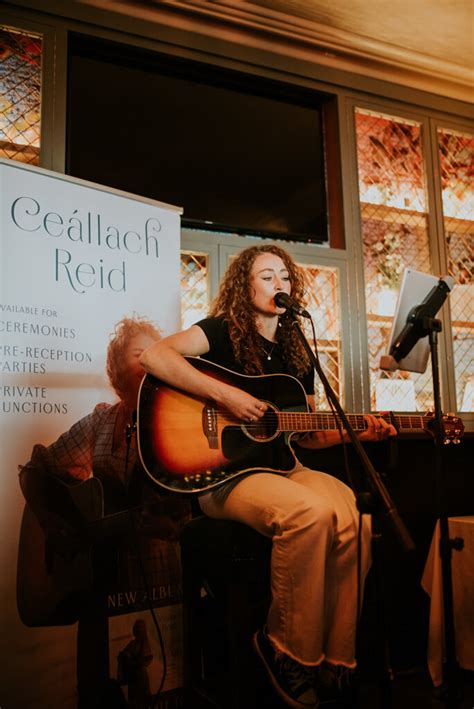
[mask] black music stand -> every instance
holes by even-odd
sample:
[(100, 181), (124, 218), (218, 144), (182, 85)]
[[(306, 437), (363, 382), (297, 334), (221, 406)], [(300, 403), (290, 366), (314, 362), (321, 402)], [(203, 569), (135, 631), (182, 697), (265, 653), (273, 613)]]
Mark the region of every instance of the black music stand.
[[(440, 279), (406, 269), (398, 300), (390, 344), (389, 355), (381, 358), (380, 368), (393, 371), (397, 368), (409, 371), (421, 372), (425, 371), (429, 354), (431, 354), (434, 406), (433, 433), (435, 445), (435, 473), (436, 495), (440, 526), (440, 545), (439, 550), (442, 567), (443, 602), (446, 657), (445, 670), (445, 691), (442, 697), (449, 709), (454, 709), (460, 705), (461, 695), (459, 684), (459, 667), (457, 663), (453, 607), (452, 573), (451, 560), (453, 550), (462, 550), (464, 541), (460, 538), (450, 539), (446, 506), (444, 457), (443, 453), (444, 437), (442, 419), (438, 351), (438, 334), (442, 329), (442, 324), (435, 316), (447, 297), (454, 284), (454, 280), (449, 276)], [(423, 281), (432, 286), (419, 305), (410, 308), (411, 303), (416, 302), (414, 296)], [(400, 331), (400, 315), (407, 312), (406, 321)], [(415, 347), (419, 349), (416, 357), (408, 358)]]

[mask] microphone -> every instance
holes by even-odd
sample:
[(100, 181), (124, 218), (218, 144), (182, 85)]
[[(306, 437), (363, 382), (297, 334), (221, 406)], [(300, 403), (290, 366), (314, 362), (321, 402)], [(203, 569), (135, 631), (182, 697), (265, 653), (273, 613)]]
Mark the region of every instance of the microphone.
[(274, 302), (276, 306), (280, 308), (284, 308), (290, 311), (294, 314), (307, 318), (311, 317), (309, 313), (292, 298), (284, 292), (280, 291), (274, 295)]
[(398, 362), (408, 355), (418, 341), (429, 333), (423, 321), (434, 317), (443, 304), (448, 294), (452, 289), (454, 285), (454, 279), (450, 276), (446, 276), (439, 280), (437, 285), (433, 287), (422, 302), (422, 303), (414, 307), (408, 314), (405, 326), (397, 336), (390, 350), (389, 354), (381, 357), (380, 364), (380, 368), (389, 371), (394, 371), (397, 367)]

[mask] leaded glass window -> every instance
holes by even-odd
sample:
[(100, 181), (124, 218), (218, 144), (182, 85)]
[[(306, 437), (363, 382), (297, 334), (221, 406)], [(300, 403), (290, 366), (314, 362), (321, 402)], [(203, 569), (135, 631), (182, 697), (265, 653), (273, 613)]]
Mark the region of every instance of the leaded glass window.
[(181, 251), (181, 314), (182, 328), (186, 329), (201, 319), (207, 316), (210, 297), (209, 291), (208, 276), (209, 267), (208, 260), (208, 254), (188, 251)]
[(457, 411), (474, 412), (474, 363), (473, 359), (474, 343), (474, 188), (473, 184), (474, 170), (474, 136), (446, 129), (438, 129), (438, 140), (441, 174), (442, 203), (449, 274), (453, 276), (456, 284), (450, 296), (454, 361), (457, 401)]
[(422, 148), (421, 127), (419, 123), (357, 108), (355, 116), (358, 172), (363, 245), (368, 334), (371, 410), (389, 409), (403, 411), (432, 409), (432, 384), (429, 368), (423, 375), (398, 371), (391, 373), (382, 372), (379, 367), (380, 357), (387, 353), (389, 337), (402, 275), (405, 268), (409, 267), (419, 271), (431, 272), (427, 219), (426, 181)]
[(42, 40), (39, 36), (7, 28), (0, 26), (0, 156), (6, 158), (35, 165), (39, 165), (40, 147), (41, 68), (42, 48)]
[[(323, 370), (332, 388), (340, 400), (343, 396), (343, 372), (341, 326), (339, 271), (336, 267), (328, 267), (298, 263), (303, 272), (307, 293), (307, 304), (306, 308), (311, 315), (315, 326), (318, 353)], [(329, 408), (322, 385), (317, 377), (315, 383), (315, 402), (317, 410), (324, 410)], [(304, 332), (312, 345), (312, 330), (307, 324)]]

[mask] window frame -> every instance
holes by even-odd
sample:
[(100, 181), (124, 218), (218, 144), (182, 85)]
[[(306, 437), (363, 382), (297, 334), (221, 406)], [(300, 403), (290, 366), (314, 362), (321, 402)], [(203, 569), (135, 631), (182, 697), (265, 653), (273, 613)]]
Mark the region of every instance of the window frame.
[[(362, 307), (359, 315), (358, 334), (363, 374), (363, 411), (370, 411), (370, 384), (368, 346), (368, 325), (365, 292), (365, 280), (358, 173), (355, 116), (356, 109), (365, 109), (397, 118), (415, 121), (420, 124), (425, 170), (427, 201), (427, 215), (428, 236), (432, 271), (444, 276), (447, 272), (447, 258), (441, 196), (441, 184), (438, 178), (440, 171), (436, 128), (445, 128), (472, 133), (474, 129), (474, 122), (453, 120), (452, 116), (441, 113), (432, 116), (433, 111), (428, 112), (408, 106), (404, 104), (387, 100), (365, 100), (356, 96), (346, 97), (344, 108), (345, 114), (344, 128), (346, 132), (341, 141), (347, 150), (348, 160), (343, 164), (345, 193), (344, 198), (350, 202), (352, 221), (351, 238), (348, 245), (355, 263), (358, 280), (354, 285)], [(438, 337), (438, 355), (440, 364), (440, 378), (442, 405), (443, 410), (453, 412), (457, 410), (450, 310), (447, 306), (437, 316), (442, 322), (442, 331)], [(462, 412), (463, 421), (470, 429), (474, 429), (474, 414)]]
[(57, 59), (67, 56), (67, 32), (63, 27), (33, 20), (28, 16), (3, 8), (1, 22), (2, 26), (21, 32), (29, 32), (42, 36), (41, 93), (40, 119), (41, 123), (39, 167), (64, 173), (66, 142), (66, 62)]

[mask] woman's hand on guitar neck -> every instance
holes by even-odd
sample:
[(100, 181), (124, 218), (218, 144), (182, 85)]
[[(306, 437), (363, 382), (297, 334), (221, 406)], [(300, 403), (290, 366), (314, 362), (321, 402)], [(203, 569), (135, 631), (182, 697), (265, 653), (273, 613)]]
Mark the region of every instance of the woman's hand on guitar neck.
[[(393, 425), (386, 422), (383, 418), (370, 415), (363, 416), (368, 427), (363, 431), (356, 434), (360, 441), (383, 441), (390, 437), (397, 435), (397, 432)], [(305, 435), (302, 440), (298, 440), (298, 444), (302, 447), (315, 449), (333, 446), (341, 443), (341, 436), (338, 430), (321, 431)], [(348, 434), (344, 431), (344, 442), (351, 442)]]
[(398, 434), (394, 426), (386, 421), (383, 417), (379, 417), (371, 415), (365, 415), (364, 418), (367, 424), (366, 430), (358, 434), (359, 439), (362, 441), (381, 441)]

